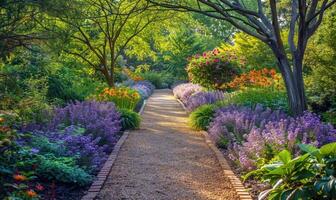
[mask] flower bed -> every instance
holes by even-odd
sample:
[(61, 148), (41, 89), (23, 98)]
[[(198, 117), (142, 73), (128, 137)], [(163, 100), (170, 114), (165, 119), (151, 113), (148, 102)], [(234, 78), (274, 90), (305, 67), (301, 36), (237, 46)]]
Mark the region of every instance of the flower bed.
[[(119, 108), (108, 98), (103, 101), (87, 101), (70, 103), (64, 107), (56, 108), (51, 114), (50, 119), (46, 118), (47, 124), (29, 124), (18, 128), (17, 132), (7, 125), (7, 120), (0, 116), (0, 155), (0, 198), (35, 199), (80, 199), (88, 188), (114, 148), (121, 135), (124, 130), (138, 127), (140, 122), (140, 116), (132, 110), (123, 108)], [(117, 89), (116, 95), (120, 93), (120, 90), (132, 92), (119, 97), (120, 101), (125, 97), (125, 101), (132, 97), (140, 98), (138, 91), (140, 91), (148, 98), (153, 91), (153, 87), (150, 83), (141, 81), (135, 85), (133, 90), (127, 88)], [(129, 108), (134, 108), (133, 104), (127, 104)]]
[[(251, 188), (251, 194), (255, 197), (259, 195), (273, 199), (277, 199), (278, 195), (290, 195), (285, 191), (289, 191), (301, 198), (311, 195), (317, 198), (327, 197), (332, 199), (332, 194), (336, 189), (336, 185), (333, 181), (334, 179), (335, 171), (328, 171), (330, 167), (335, 167), (336, 153), (336, 129), (329, 124), (324, 124), (317, 115), (306, 111), (303, 116), (293, 117), (280, 110), (273, 110), (257, 104), (253, 106), (232, 105), (234, 101), (224, 99), (231, 103), (211, 103), (201, 107), (191, 114), (192, 126), (198, 129), (206, 129), (212, 139), (221, 149), (237, 175), (244, 177), (245, 186)], [(295, 174), (302, 173), (292, 165), (284, 162), (285, 156), (288, 163), (294, 163), (301, 159), (300, 163), (309, 169), (309, 176), (299, 179)], [(325, 157), (317, 162), (313, 161), (317, 157), (309, 157), (314, 152), (320, 151), (316, 148), (327, 145), (321, 148), (321, 159), (323, 153)], [(178, 89), (174, 91), (176, 97), (182, 99), (184, 93), (183, 89), (190, 90), (188, 87), (183, 87), (177, 86)], [(320, 169), (310, 167), (309, 162), (322, 164), (321, 166), (328, 166)], [(286, 173), (279, 173), (280, 169), (284, 169), (286, 167), (291, 168), (291, 174)], [(187, 106), (193, 95), (181, 102)], [(284, 179), (290, 177), (291, 182), (284, 182)], [(301, 192), (299, 192), (299, 188), (310, 188)], [(268, 175), (267, 173), (278, 173), (277, 176)], [(328, 165), (323, 164), (327, 159), (330, 164)], [(298, 158), (291, 161), (293, 155)], [(325, 151), (332, 152), (328, 154), (324, 154)], [(193, 88), (198, 88), (194, 84)], [(278, 183), (279, 186), (274, 186)], [(278, 172), (274, 171), (276, 168)]]

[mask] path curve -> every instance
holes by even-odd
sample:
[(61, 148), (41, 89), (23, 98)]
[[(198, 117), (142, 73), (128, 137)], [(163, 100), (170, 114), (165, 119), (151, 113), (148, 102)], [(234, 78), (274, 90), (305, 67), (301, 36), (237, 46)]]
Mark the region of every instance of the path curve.
[(157, 90), (149, 99), (143, 114), (143, 120), (141, 125), (141, 129), (131, 132), (121, 149), (113, 167), (103, 187), (98, 196), (100, 200), (128, 199), (155, 200), (165, 200), (180, 199), (186, 200), (193, 199), (233, 200), (238, 199), (234, 189), (232, 187), (228, 178), (224, 176), (223, 172), (214, 153), (205, 142), (202, 134), (191, 130), (188, 125), (188, 120), (187, 115), (173, 96), (171, 90)]

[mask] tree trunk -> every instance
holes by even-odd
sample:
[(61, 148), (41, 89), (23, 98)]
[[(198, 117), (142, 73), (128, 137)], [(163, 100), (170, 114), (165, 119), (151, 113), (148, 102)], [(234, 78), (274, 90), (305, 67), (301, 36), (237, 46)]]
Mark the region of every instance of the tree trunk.
[(289, 107), (290, 111), (294, 116), (298, 116), (303, 114), (307, 107), (306, 103), (306, 99), (305, 95), (303, 78), (302, 71), (302, 64), (303, 60), (302, 57), (293, 57), (293, 71), (291, 65), (287, 57), (286, 53), (284, 49), (278, 48), (277, 44), (273, 43), (268, 43), (277, 59), (278, 63), (278, 67), (282, 75), (285, 85), (287, 93)]
[(302, 72), (302, 67), (301, 70), (294, 70), (294, 72), (292, 72), (291, 67), (289, 63), (283, 60), (279, 60), (278, 65), (281, 72), (286, 87), (288, 99), (289, 107), (291, 112), (294, 116), (298, 116), (303, 114), (307, 107), (306, 104), (306, 99), (304, 90), (304, 86)]
[(107, 78), (107, 82), (110, 88), (111, 86), (111, 88), (115, 87), (113, 75), (108, 75)]
[(107, 68), (108, 67), (104, 67), (102, 71), (103, 74), (109, 87), (113, 88), (114, 86), (115, 88), (114, 79), (113, 73), (110, 73)]

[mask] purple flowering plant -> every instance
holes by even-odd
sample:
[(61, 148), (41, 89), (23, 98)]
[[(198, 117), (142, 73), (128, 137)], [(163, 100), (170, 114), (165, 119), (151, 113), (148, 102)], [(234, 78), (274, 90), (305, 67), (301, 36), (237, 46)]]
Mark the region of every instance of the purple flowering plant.
[(39, 131), (35, 131), (32, 133), (33, 139), (24, 143), (27, 145), (32, 146), (32, 152), (33, 153), (49, 154), (51, 153), (57, 156), (63, 156), (72, 157), (76, 159), (78, 165), (90, 172), (96, 172), (102, 165), (106, 160), (108, 155), (106, 152), (106, 145), (103, 146), (99, 145), (100, 138), (93, 138), (92, 135), (82, 135), (82, 132), (86, 130), (77, 126), (70, 126), (62, 130), (58, 130), (53, 132)]
[(173, 93), (175, 97), (179, 99), (185, 104), (186, 104), (191, 96), (192, 95), (198, 92), (199, 92), (203, 91), (203, 87), (200, 86), (196, 84), (189, 83), (186, 83), (178, 85), (173, 88)]
[(108, 144), (109, 146), (113, 146), (117, 141), (119, 132), (121, 131), (120, 116), (115, 106), (112, 102), (106, 102), (86, 101), (83, 102), (75, 102), (69, 104), (63, 108), (59, 108), (55, 110), (55, 113), (51, 121), (48, 126), (48, 130), (56, 130), (61, 127), (73, 125), (77, 125), (82, 127), (86, 129), (84, 135), (92, 135), (93, 138), (100, 138), (100, 145)]
[(246, 107), (232, 106), (218, 109), (208, 131), (211, 137), (216, 141), (225, 140), (227, 149), (230, 152), (229, 157), (245, 170), (251, 170), (272, 159), (276, 154), (285, 149), (289, 150), (295, 154), (299, 154), (298, 143), (310, 144), (319, 147), (325, 144), (336, 141), (336, 130), (331, 125), (323, 123), (317, 115), (307, 112), (302, 116), (295, 118), (286, 115), (280, 111), (272, 111), (269, 109), (262, 109), (262, 107), (257, 107), (254, 109)]
[(140, 81), (136, 82), (133, 86), (132, 84), (131, 88), (137, 90), (140, 94), (142, 98), (143, 99), (147, 99), (153, 92), (155, 88), (155, 86), (153, 84), (148, 81)]
[(198, 92), (190, 96), (187, 102), (185, 103), (186, 107), (188, 110), (190, 112), (203, 105), (208, 104), (213, 104), (218, 101), (221, 100), (223, 100), (225, 95), (224, 94), (222, 91), (200, 91), (202, 92)]

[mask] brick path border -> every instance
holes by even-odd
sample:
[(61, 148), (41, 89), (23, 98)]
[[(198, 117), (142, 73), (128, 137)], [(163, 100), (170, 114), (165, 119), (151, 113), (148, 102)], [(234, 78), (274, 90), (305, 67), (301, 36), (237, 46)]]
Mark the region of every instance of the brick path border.
[[(224, 157), (222, 153), (213, 142), (210, 138), (208, 133), (205, 131), (199, 131), (203, 134), (205, 141), (215, 154), (217, 158), (225, 176), (228, 177), (231, 183), (237, 194), (241, 200), (252, 200), (252, 197), (244, 186), (239, 178), (235, 175), (227, 161)], [(176, 98), (176, 99), (181, 105), (186, 113), (189, 114), (183, 102)]]
[[(96, 177), (95, 181), (92, 183), (85, 196), (82, 197), (81, 200), (94, 200), (97, 196), (104, 184), (110, 172), (117, 157), (122, 146), (129, 135), (131, 131), (125, 131), (122, 136), (118, 141), (113, 150), (106, 161)], [(138, 112), (141, 116), (148, 100), (144, 100), (144, 102), (139, 112)]]

